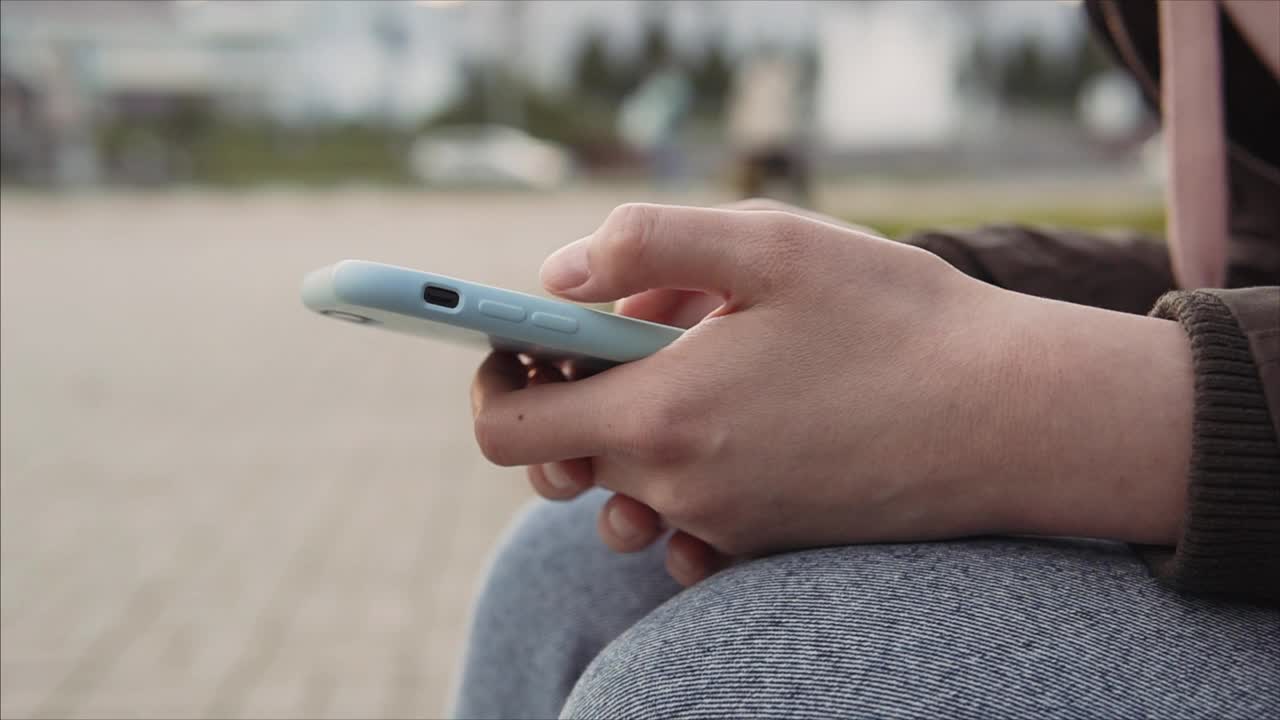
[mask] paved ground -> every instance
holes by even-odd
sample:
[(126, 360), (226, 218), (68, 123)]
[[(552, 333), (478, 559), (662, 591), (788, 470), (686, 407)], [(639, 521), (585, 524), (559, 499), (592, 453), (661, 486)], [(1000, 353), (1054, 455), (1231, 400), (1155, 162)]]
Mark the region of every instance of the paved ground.
[(528, 495), (519, 474), (489, 467), (472, 445), (466, 390), (477, 353), (343, 325), (310, 315), (299, 306), (298, 285), (303, 272), (343, 257), (375, 258), (533, 290), (539, 261), (550, 250), (591, 230), (617, 198), (604, 194), (567, 196), (355, 193), (88, 197), (72, 201), (5, 195), (0, 229), (2, 388), (2, 707), (4, 717), (437, 716), (443, 711), (464, 629), (467, 604), (487, 552), (507, 518)]
[[(473, 447), (465, 392), (477, 353), (342, 325), (306, 314), (297, 298), (303, 272), (346, 256), (382, 260), (533, 290), (539, 261), (548, 251), (591, 230), (616, 202), (639, 195), (617, 189), (549, 195), (412, 194), (375, 192), (125, 195), (55, 199), (7, 193), (0, 203), (0, 486), (3, 496), (0, 539), (0, 714), (6, 717), (437, 717), (444, 711), (464, 630), (469, 599), (486, 556), (506, 519), (529, 495), (519, 474), (489, 467)], [(903, 198), (869, 191), (861, 200), (873, 213)]]

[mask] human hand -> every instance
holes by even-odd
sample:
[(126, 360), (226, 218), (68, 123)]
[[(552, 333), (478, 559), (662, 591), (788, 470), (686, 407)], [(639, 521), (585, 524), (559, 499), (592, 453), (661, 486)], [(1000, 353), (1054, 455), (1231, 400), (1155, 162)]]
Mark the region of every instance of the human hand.
[[(524, 371), (510, 356), (494, 355), (481, 368), (474, 391), (477, 439), (487, 457), (501, 464), (541, 464), (567, 460), (576, 471), (569, 492), (593, 482), (620, 494), (610, 504), (630, 515), (633, 536), (652, 541), (662, 517), (680, 531), (671, 539), (673, 552), (699, 539), (724, 554), (752, 553), (823, 544), (934, 538), (989, 532), (1054, 532), (1151, 541), (1176, 531), (1184, 461), (1179, 448), (1142, 456), (1143, 437), (1121, 443), (1072, 391), (1079, 384), (1128, 391), (1111, 397), (1110, 414), (1131, 421), (1176, 378), (1190, 384), (1185, 339), (1172, 324), (1009, 294), (967, 278), (926, 252), (784, 213), (623, 205), (595, 234), (560, 251), (544, 265), (544, 284), (570, 300), (604, 301), (659, 288), (695, 288), (713, 294), (722, 305), (661, 353), (577, 382), (525, 387)], [(1116, 495), (1140, 496), (1158, 489), (1146, 518), (1121, 517), (1105, 508)], [(1189, 410), (1174, 399), (1154, 424), (1161, 432), (1189, 428)], [(1109, 459), (1111, 486), (1071, 485)], [(671, 567), (678, 580), (697, 579), (715, 559), (695, 556), (695, 567)], [(1170, 362), (1151, 362), (1150, 353), (1125, 352), (1133, 340), (1168, 350)], [(1041, 362), (1065, 340), (1085, 343), (1060, 363)], [(1082, 371), (1071, 382), (1055, 382), (1066, 368)], [(1064, 429), (1053, 414), (1086, 421)]]
[[(722, 305), (722, 298), (702, 291), (661, 288), (648, 290), (618, 301), (614, 309), (617, 314), (688, 329)], [(597, 530), (607, 545), (621, 552), (633, 552), (646, 548), (663, 535), (661, 524), (652, 522), (657, 513), (635, 499), (617, 493), (602, 509)], [(668, 541), (668, 564), (676, 580), (688, 585), (735, 561), (698, 539), (677, 531)], [(548, 478), (554, 478), (562, 488), (553, 494), (558, 499), (570, 499), (586, 489), (590, 482), (589, 468), (576, 461), (566, 463), (550, 463), (542, 467), (534, 466), (527, 469), (530, 482), (535, 488), (545, 487)], [(784, 212), (873, 236), (881, 236), (878, 231), (810, 210), (767, 198), (752, 198), (719, 206), (731, 210)], [(542, 372), (544, 376), (564, 377), (558, 373)]]
[[(620, 315), (687, 329), (698, 323), (724, 302), (720, 297), (703, 291), (656, 287), (622, 299), (615, 304), (614, 311)], [(602, 509), (598, 522), (598, 531), (606, 545), (620, 552), (635, 552), (648, 547), (665, 535), (662, 520), (653, 509), (626, 495), (616, 494)], [(678, 530), (668, 541), (668, 566), (677, 581), (689, 585), (734, 561), (700, 540)], [(590, 463), (579, 459), (528, 466), (526, 472), (529, 483), (544, 498), (569, 501), (593, 485)], [(731, 210), (784, 212), (871, 235), (879, 234), (868, 228), (767, 198), (752, 198), (720, 206)], [(562, 369), (535, 362), (528, 369), (529, 384), (563, 381), (573, 367)]]

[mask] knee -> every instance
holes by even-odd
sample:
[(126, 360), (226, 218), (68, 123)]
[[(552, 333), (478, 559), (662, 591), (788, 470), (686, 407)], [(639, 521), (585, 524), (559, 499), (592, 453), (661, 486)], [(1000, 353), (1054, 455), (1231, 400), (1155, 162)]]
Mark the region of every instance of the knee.
[(1000, 657), (1004, 643), (965, 635), (963, 583), (949, 591), (937, 568), (952, 565), (962, 572), (983, 557), (983, 550), (962, 545), (908, 545), (829, 548), (778, 555), (735, 566), (689, 589), (650, 614), (598, 654), (579, 679), (561, 714), (573, 718), (668, 717), (708, 714), (805, 717), (894, 715), (904, 697), (917, 697), (927, 715), (955, 715), (959, 709), (945, 704), (926, 705), (956, 689), (953, 662), (964, 664), (964, 657)]
[(707, 714), (744, 716), (794, 714), (786, 703), (755, 706), (752, 701), (776, 694), (794, 694), (785, 684), (803, 673), (802, 667), (784, 667), (777, 657), (767, 657), (780, 646), (802, 643), (788, 619), (786, 591), (779, 588), (795, 570), (769, 557), (726, 570), (686, 590), (638, 622), (596, 656), (578, 680), (560, 715), (565, 718), (674, 717)]
[[(1198, 708), (1184, 716), (1258, 716), (1258, 709), (1275, 703), (1275, 692), (1206, 695), (1202, 687), (1234, 688), (1239, 667), (1270, 667), (1271, 645), (1261, 640), (1258, 629), (1275, 620), (1272, 612), (1180, 598), (1154, 582), (1129, 550), (1111, 543), (1072, 543), (1049, 540), (984, 540), (964, 542), (831, 548), (773, 556), (737, 566), (696, 585), (654, 611), (599, 653), (579, 679), (562, 711), (564, 717), (786, 716), (791, 717), (875, 716), (980, 717), (1146, 716), (1168, 714), (1168, 707)], [(1164, 628), (1191, 621), (1196, 630), (1174, 641)], [(1249, 679), (1254, 686), (1278, 687), (1265, 674)], [(1200, 683), (1187, 683), (1187, 668), (1194, 665)]]

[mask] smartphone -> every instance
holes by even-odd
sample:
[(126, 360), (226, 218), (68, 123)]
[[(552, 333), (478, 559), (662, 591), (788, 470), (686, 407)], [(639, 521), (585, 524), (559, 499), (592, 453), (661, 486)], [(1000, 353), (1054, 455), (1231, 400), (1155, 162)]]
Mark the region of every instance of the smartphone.
[(681, 336), (682, 329), (625, 317), (563, 302), (413, 269), (360, 260), (345, 260), (306, 274), (302, 287), (302, 301), (308, 308), (326, 316), (356, 324), (528, 355), (546, 361), (573, 360), (579, 368), (597, 370), (649, 356)]

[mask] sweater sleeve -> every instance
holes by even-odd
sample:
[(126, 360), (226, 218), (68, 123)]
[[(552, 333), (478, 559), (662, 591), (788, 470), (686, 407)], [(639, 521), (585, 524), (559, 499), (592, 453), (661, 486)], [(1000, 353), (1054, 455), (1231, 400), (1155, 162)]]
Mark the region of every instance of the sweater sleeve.
[(1206, 290), (1168, 293), (1157, 302), (1151, 315), (1178, 321), (1190, 338), (1195, 376), (1195, 403), (1187, 513), (1176, 549), (1145, 548), (1144, 554), (1158, 576), (1180, 590), (1270, 601), (1280, 600), (1280, 424), (1280, 286), (1232, 290)]
[(1167, 247), (1161, 242), (1136, 233), (1101, 235), (1064, 229), (1044, 229), (1012, 224), (986, 226), (970, 230), (931, 230), (908, 235), (901, 240), (936, 254), (964, 273), (999, 287), (1031, 295), (1137, 314), (1145, 314), (1162, 294), (1174, 288)]

